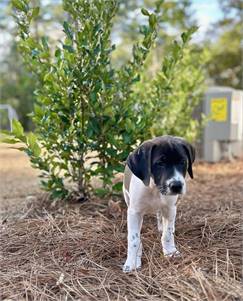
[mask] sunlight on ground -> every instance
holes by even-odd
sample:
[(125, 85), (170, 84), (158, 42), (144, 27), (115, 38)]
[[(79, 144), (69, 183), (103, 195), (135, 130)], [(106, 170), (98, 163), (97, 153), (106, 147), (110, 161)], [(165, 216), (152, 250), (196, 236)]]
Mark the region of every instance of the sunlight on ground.
[(14, 149), (10, 149), (11, 145), (4, 144), (0, 144), (0, 211), (11, 210), (11, 208), (16, 209), (14, 208), (24, 201), (28, 195), (35, 195), (40, 191), (38, 183), (38, 171), (32, 168), (30, 164), (29, 160), (26, 154)]

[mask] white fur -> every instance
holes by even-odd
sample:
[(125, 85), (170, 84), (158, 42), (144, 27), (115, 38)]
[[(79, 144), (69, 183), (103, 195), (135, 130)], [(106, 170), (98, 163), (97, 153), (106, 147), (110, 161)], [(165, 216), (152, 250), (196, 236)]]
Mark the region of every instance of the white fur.
[[(175, 223), (176, 213), (176, 203), (179, 195), (162, 195), (156, 187), (152, 178), (151, 178), (149, 186), (145, 186), (143, 182), (133, 174), (132, 175), (129, 190), (128, 192), (123, 186), (124, 197), (128, 207), (127, 214), (128, 236), (128, 243), (127, 258), (123, 268), (123, 272), (130, 272), (141, 267), (142, 245), (140, 235), (144, 214), (152, 213), (157, 214), (158, 226), (159, 231), (163, 232), (162, 235), (161, 240), (164, 256), (180, 255), (176, 248), (174, 240)], [(183, 191), (185, 194), (186, 186), (184, 177), (177, 172), (175, 172), (174, 177), (168, 181), (179, 180), (183, 182)]]
[[(174, 181), (179, 181), (181, 182), (183, 186), (182, 190), (182, 194), (185, 194), (186, 192), (186, 183), (185, 179), (181, 173), (179, 173), (175, 168), (173, 177), (166, 181), (166, 184), (169, 188), (169, 184)], [(169, 190), (168, 191), (169, 193)]]

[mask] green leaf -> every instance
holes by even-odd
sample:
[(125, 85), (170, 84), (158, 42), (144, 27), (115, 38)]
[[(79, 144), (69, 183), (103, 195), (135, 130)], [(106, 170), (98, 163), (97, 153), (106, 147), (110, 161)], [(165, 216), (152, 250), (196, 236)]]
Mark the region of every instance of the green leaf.
[(198, 29), (198, 27), (197, 26), (193, 26), (187, 31), (182, 33), (181, 36), (182, 40), (184, 44), (188, 42), (191, 38), (193, 33), (195, 33)]
[(48, 50), (49, 49), (48, 42), (48, 38), (45, 36), (44, 35), (41, 39), (42, 45), (45, 50)]
[(37, 43), (36, 42), (32, 37), (28, 37), (25, 41), (25, 43), (29, 48), (30, 49), (36, 48), (37, 47)]
[(144, 36), (148, 35), (149, 31), (150, 33), (150, 28), (148, 26), (144, 25), (140, 26), (139, 30), (141, 34), (146, 35)]
[(11, 2), (13, 7), (21, 11), (26, 12), (28, 11), (28, 7), (26, 7), (26, 5), (20, 0), (12, 0)]
[(123, 182), (120, 182), (116, 183), (116, 184), (112, 186), (113, 190), (118, 191), (122, 191)]
[(20, 122), (15, 119), (13, 119), (12, 124), (12, 133), (18, 138), (22, 141), (23, 141), (24, 134), (24, 130)]
[(40, 9), (40, 7), (34, 7), (32, 11), (32, 19), (36, 19), (34, 18), (38, 17)]
[(181, 36), (183, 43), (186, 43), (188, 39), (188, 34), (185, 32), (184, 31), (181, 35)]
[(73, 34), (68, 23), (69, 22), (64, 21), (63, 25), (64, 31), (70, 40), (74, 39), (73, 38)]
[(189, 30), (189, 31), (191, 35), (195, 33), (199, 28), (198, 26), (192, 26)]
[(181, 50), (181, 46), (177, 43), (179, 42), (175, 41), (174, 42), (172, 50), (173, 56), (176, 61), (179, 57)]
[(64, 189), (59, 189), (61, 190), (55, 190), (51, 192), (51, 198), (57, 199), (61, 199), (65, 198), (68, 194), (68, 190)]
[(144, 8), (141, 9), (142, 14), (146, 16), (150, 16), (150, 13), (148, 12), (149, 11)]
[(97, 118), (93, 117), (94, 118), (90, 118), (89, 122), (88, 127), (91, 127), (93, 131), (97, 134), (99, 134), (101, 129), (100, 126), (99, 122), (98, 122)]
[(155, 3), (155, 8), (156, 6), (155, 12), (158, 13), (161, 11), (161, 6), (163, 5), (164, 1), (165, 0), (157, 0)]
[(55, 57), (60, 58), (61, 54), (61, 50), (59, 48), (57, 49), (56, 49), (55, 53)]
[(92, 102), (96, 103), (97, 99), (97, 93), (93, 92), (91, 92), (90, 97), (92, 101)]
[(33, 116), (43, 117), (42, 116), (44, 115), (44, 111), (42, 107), (36, 104), (34, 104), (34, 112)]
[(39, 157), (41, 153), (41, 150), (37, 142), (37, 137), (32, 133), (30, 133), (27, 137), (27, 142), (28, 146), (32, 152), (33, 152), (34, 156)]
[(53, 77), (51, 72), (50, 72), (46, 74), (45, 75), (43, 79), (44, 82), (52, 81)]
[(98, 195), (96, 196), (102, 197), (106, 196), (109, 192), (109, 190), (104, 188), (96, 188), (94, 191), (95, 195)]
[(68, 51), (68, 52), (73, 53), (75, 52), (74, 48), (70, 45), (63, 45), (63, 48)]
[(157, 18), (155, 14), (151, 14), (149, 17), (149, 23), (150, 27), (152, 27), (154, 29), (157, 23)]

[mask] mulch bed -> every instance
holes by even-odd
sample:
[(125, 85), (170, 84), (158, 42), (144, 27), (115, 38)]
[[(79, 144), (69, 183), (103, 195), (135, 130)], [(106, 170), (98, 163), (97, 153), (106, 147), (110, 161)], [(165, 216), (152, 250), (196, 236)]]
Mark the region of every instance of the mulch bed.
[(126, 211), (123, 203), (118, 204), (111, 202), (106, 206), (105, 201), (95, 200), (81, 204), (50, 203), (44, 196), (27, 203), (21, 212), (12, 218), (6, 215), (2, 220), (0, 239), (0, 300), (174, 300), (201, 300), (243, 300), (242, 275), (242, 226), (241, 213), (243, 201), (243, 161), (233, 163), (207, 164), (199, 164), (196, 168), (194, 181), (189, 181), (188, 193), (179, 202), (176, 226), (176, 241), (183, 258), (167, 259), (162, 255), (159, 235), (154, 217), (145, 217), (142, 235), (144, 250), (142, 270), (129, 274), (122, 273), (121, 268), (126, 256)]

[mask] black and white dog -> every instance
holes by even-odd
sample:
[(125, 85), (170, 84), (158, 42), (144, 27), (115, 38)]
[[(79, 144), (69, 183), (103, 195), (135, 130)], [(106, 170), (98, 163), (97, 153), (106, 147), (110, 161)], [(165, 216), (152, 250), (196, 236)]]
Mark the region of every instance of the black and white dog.
[(191, 145), (182, 138), (170, 136), (162, 136), (144, 142), (133, 152), (128, 156), (124, 174), (123, 191), (128, 208), (127, 213), (128, 237), (128, 247), (127, 258), (123, 268), (123, 272), (130, 272), (141, 267), (142, 245), (140, 237), (140, 233), (144, 215), (148, 213), (157, 213), (158, 228), (162, 233), (161, 239), (164, 256), (176, 256), (180, 254), (175, 245), (174, 238), (176, 211), (176, 205), (179, 194), (185, 194), (186, 188), (185, 176), (187, 171), (192, 179), (193, 177), (192, 165), (195, 159), (195, 151), (192, 145)]

